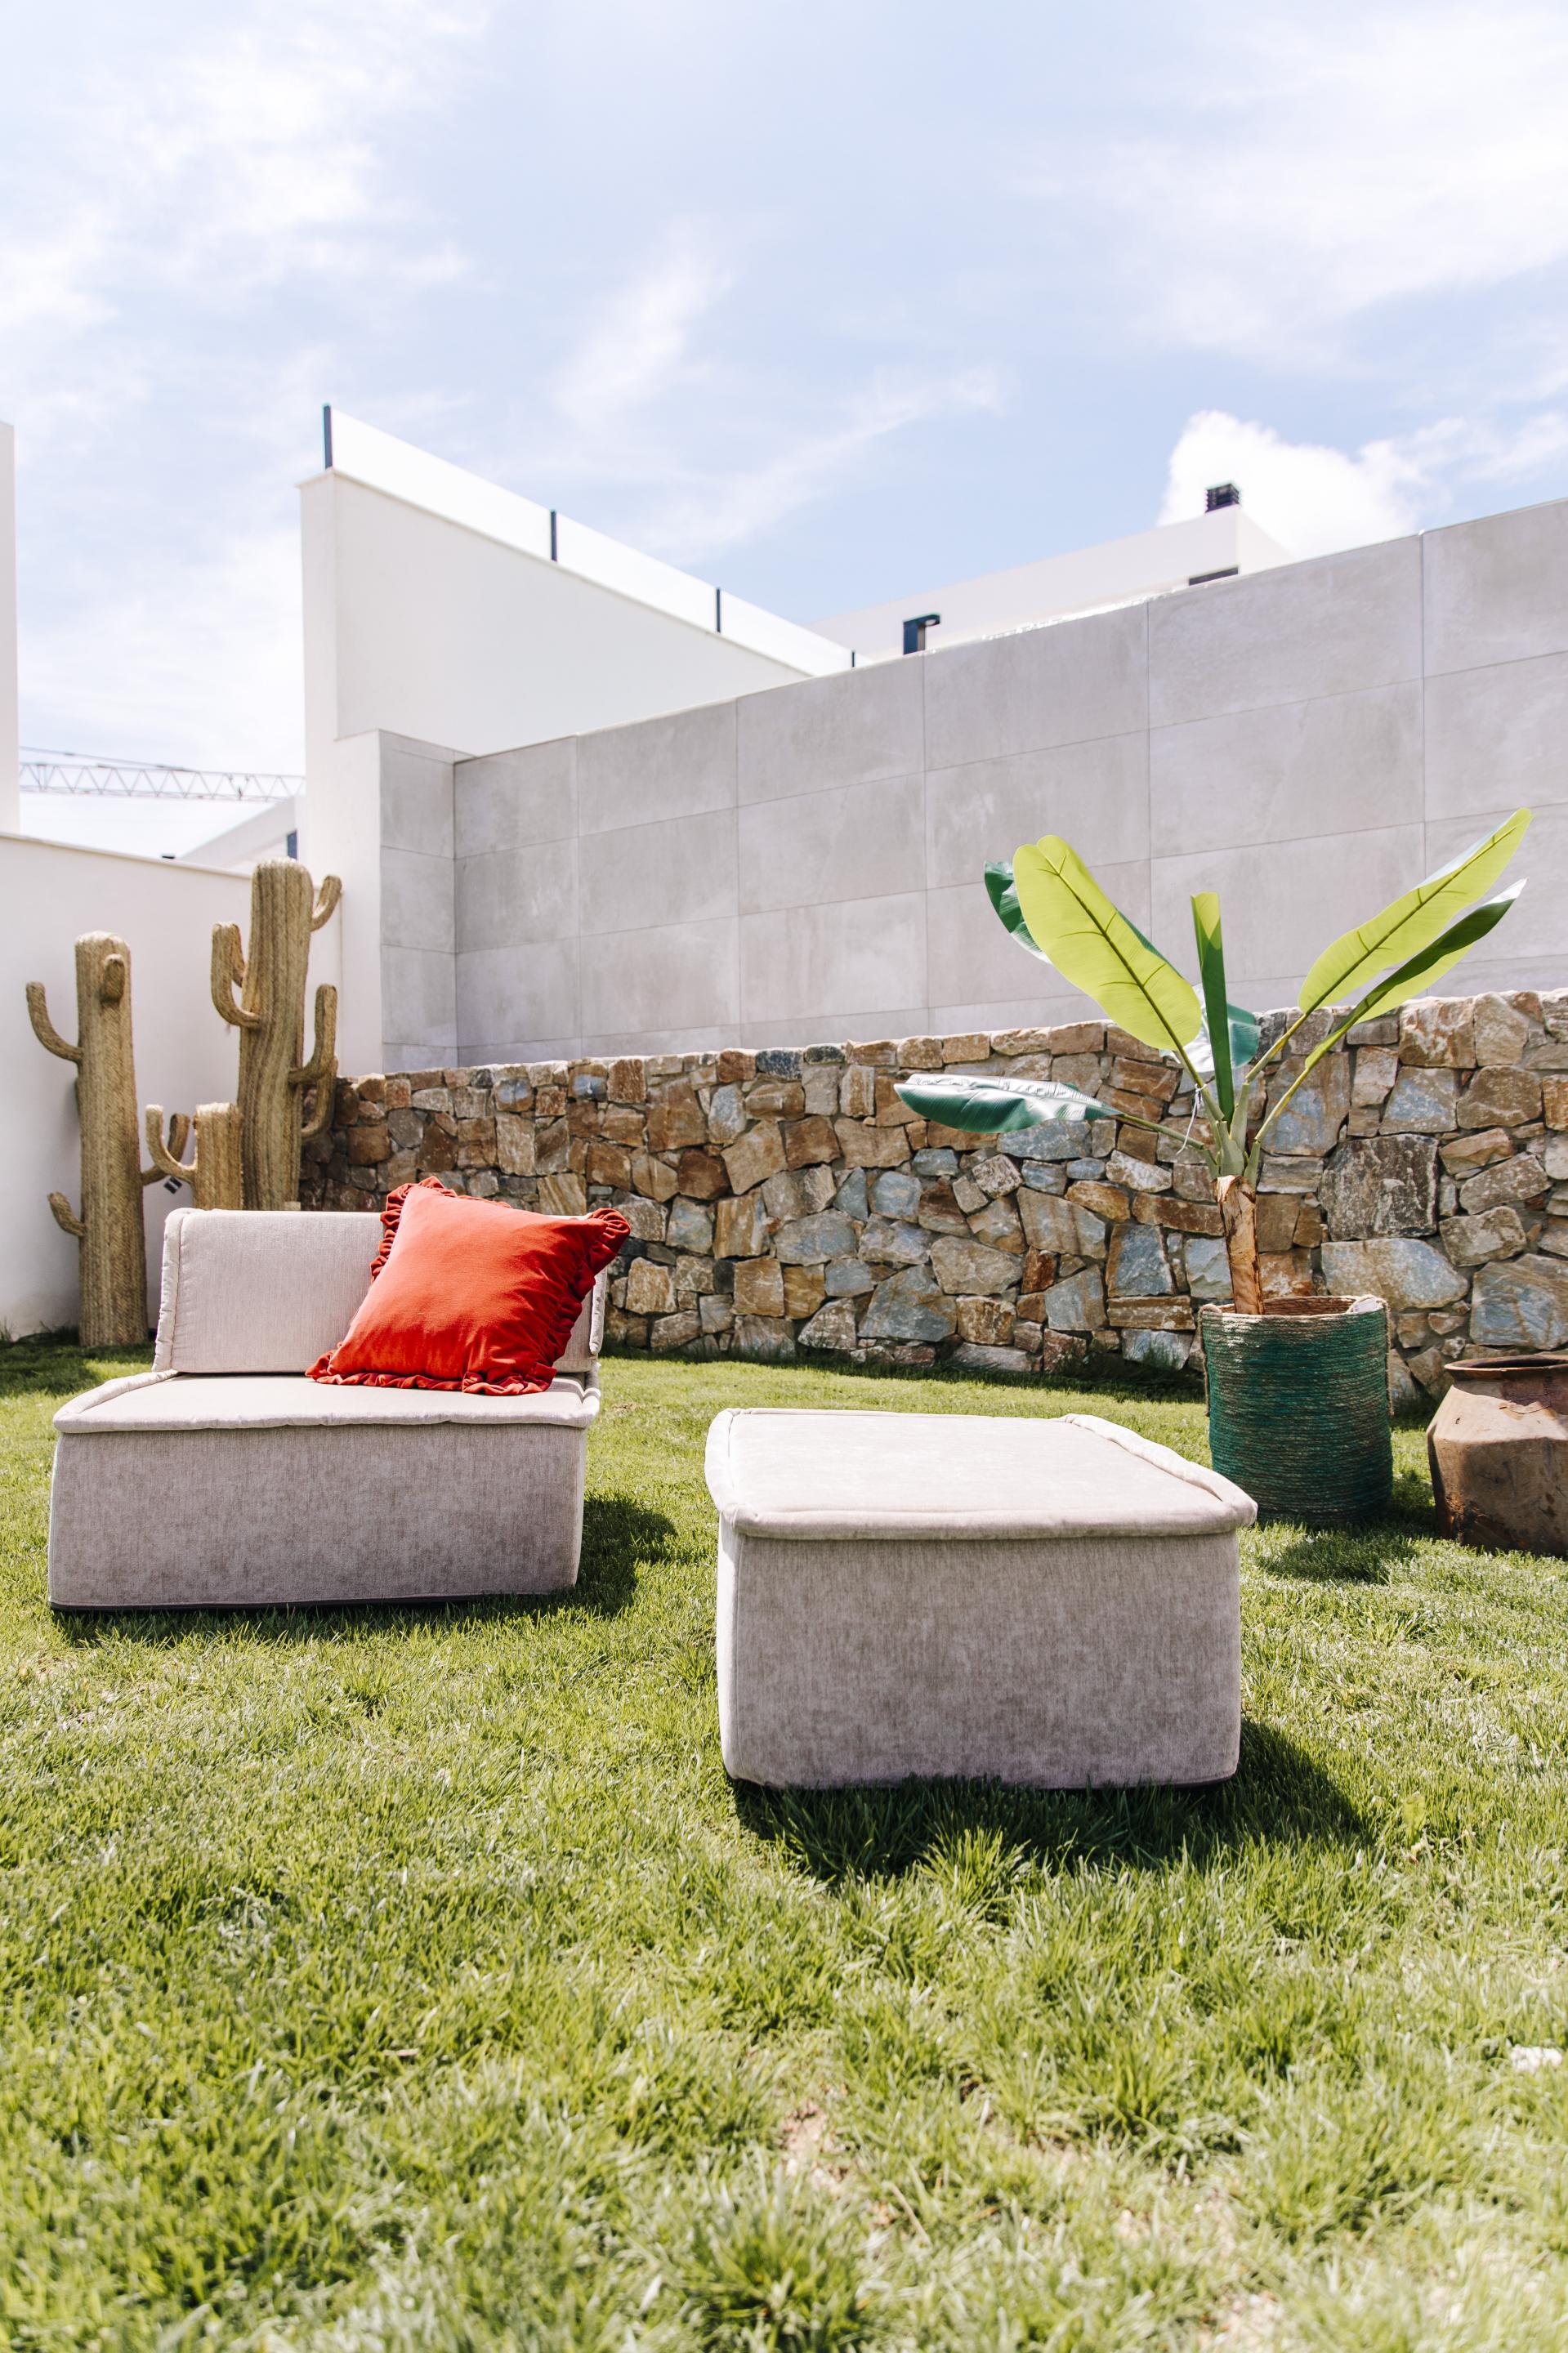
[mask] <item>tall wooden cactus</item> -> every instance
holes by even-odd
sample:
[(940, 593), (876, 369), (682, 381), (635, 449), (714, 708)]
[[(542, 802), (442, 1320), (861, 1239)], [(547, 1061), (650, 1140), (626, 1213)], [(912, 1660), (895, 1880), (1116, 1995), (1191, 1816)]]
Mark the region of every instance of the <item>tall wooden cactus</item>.
[(77, 1066), (76, 1091), (80, 1130), (81, 1212), (75, 1216), (64, 1194), (50, 1194), (50, 1207), (59, 1226), (80, 1240), (79, 1340), (88, 1348), (136, 1345), (146, 1340), (148, 1323), (142, 1191), (159, 1173), (141, 1170), (134, 1074), (129, 951), (123, 940), (104, 932), (79, 936), (75, 949), (79, 1036), (74, 1046), (60, 1037), (50, 1020), (43, 984), (26, 984), (26, 999), (34, 1032), (45, 1049)]
[[(303, 1019), (311, 934), (328, 921), (342, 893), (338, 877), (327, 876), (315, 894), (308, 872), (296, 860), (263, 860), (253, 869), (249, 952), (243, 952), (238, 925), (219, 924), (213, 930), (212, 995), (218, 1014), (240, 1030), (238, 1090), (244, 1208), (281, 1210), (298, 1204), (302, 1142), (325, 1130), (332, 1115), (335, 1081), (336, 990), (324, 983), (315, 992), (313, 1049), (308, 1060), (303, 1059)], [(313, 1091), (314, 1100), (307, 1114), (304, 1098)]]
[(181, 1160), (189, 1124), (181, 1114), (172, 1119), (169, 1145), (163, 1142), (164, 1113), (160, 1106), (148, 1106), (145, 1114), (145, 1134), (154, 1172), (175, 1182), (190, 1184), (195, 1206), (203, 1209), (240, 1209), (243, 1206), (241, 1116), (235, 1103), (208, 1103), (198, 1106), (194, 1124), (195, 1146), (190, 1163)]

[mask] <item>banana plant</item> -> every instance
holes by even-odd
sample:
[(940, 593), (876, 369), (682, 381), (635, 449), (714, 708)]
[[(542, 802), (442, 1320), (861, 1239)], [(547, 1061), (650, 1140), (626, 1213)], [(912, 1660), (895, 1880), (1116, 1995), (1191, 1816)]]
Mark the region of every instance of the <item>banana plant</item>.
[[(1227, 1000), (1220, 902), (1207, 891), (1192, 899), (1201, 997), (1182, 974), (1106, 896), (1081, 859), (1061, 837), (1049, 835), (986, 869), (986, 885), (996, 913), (1016, 941), (1091, 997), (1111, 1022), (1179, 1063), (1192, 1085), (1196, 1106), (1190, 1142), (1206, 1159), (1213, 1176), (1237, 1313), (1264, 1312), (1255, 1232), (1255, 1196), (1264, 1143), (1315, 1066), (1359, 1025), (1425, 992), (1499, 923), (1523, 888), (1522, 881), (1488, 898), (1531, 823), (1531, 811), (1520, 808), (1478, 843), (1322, 951), (1302, 983), (1296, 1018), (1262, 1051), (1258, 1017)], [(910, 1077), (895, 1088), (908, 1108), (952, 1128), (977, 1133), (1006, 1133), (1050, 1121), (1118, 1121), (1159, 1131), (1159, 1123), (1115, 1107), (1065, 1082), (1018, 1082), (1001, 1074)], [(1328, 1007), (1330, 1026), (1269, 1103), (1269, 1087), (1305, 1022)]]

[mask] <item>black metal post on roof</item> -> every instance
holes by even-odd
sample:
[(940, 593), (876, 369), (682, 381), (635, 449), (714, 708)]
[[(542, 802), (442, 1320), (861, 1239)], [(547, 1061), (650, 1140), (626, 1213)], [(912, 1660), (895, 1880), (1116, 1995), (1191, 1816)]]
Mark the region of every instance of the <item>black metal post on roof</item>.
[(558, 559), (557, 512), (553, 508), (550, 512), (550, 557), (553, 562)]
[(903, 622), (903, 653), (906, 655), (926, 651), (926, 638), (927, 628), (940, 625), (941, 616), (936, 612), (922, 616), (907, 618)]
[(722, 589), (715, 586), (715, 633), (723, 634), (722, 611)]
[(325, 470), (332, 470), (334, 464), (332, 413), (331, 404), (323, 404), (323, 423), (324, 462)]

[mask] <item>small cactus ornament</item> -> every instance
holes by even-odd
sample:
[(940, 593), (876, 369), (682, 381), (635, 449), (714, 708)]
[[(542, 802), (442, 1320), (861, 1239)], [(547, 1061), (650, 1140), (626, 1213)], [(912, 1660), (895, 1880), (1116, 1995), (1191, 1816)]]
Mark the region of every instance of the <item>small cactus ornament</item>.
[[(334, 1095), (336, 990), (326, 983), (315, 990), (313, 1050), (303, 1059), (303, 1019), (311, 935), (329, 920), (342, 894), (339, 878), (328, 876), (313, 894), (311, 875), (296, 860), (262, 860), (252, 873), (249, 955), (243, 951), (238, 925), (219, 923), (213, 932), (212, 995), (218, 1014), (240, 1031), (238, 1090), (244, 1208), (279, 1211), (298, 1204), (302, 1142), (322, 1133), (331, 1121)], [(315, 1099), (307, 1113), (302, 1106), (312, 1091)]]
[(178, 1113), (170, 1121), (170, 1140), (166, 1147), (162, 1138), (164, 1113), (160, 1106), (149, 1106), (145, 1113), (145, 1134), (155, 1174), (190, 1186), (195, 1207), (204, 1209), (239, 1209), (243, 1205), (241, 1138), (241, 1118), (238, 1104), (208, 1103), (198, 1106), (194, 1122), (194, 1150), (189, 1164), (181, 1159), (190, 1123)]
[[(159, 1173), (141, 1170), (136, 1113), (129, 950), (123, 940), (103, 932), (79, 936), (75, 948), (79, 1037), (74, 1045), (62, 1039), (50, 1021), (43, 984), (27, 983), (26, 996), (34, 1033), (47, 1050), (77, 1065), (76, 1092), (80, 1129), (81, 1209), (79, 1217), (60, 1192), (48, 1196), (56, 1222), (80, 1241), (79, 1337), (87, 1349), (143, 1343), (149, 1332), (142, 1191)], [(183, 1128), (174, 1149), (183, 1147)]]

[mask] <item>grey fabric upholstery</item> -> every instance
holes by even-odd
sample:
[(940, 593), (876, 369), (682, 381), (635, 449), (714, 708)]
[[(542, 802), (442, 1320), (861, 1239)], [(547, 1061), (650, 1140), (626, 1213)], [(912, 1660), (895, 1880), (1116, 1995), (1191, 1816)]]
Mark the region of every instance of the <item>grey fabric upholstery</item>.
[(1238, 1530), (1255, 1516), (1251, 1500), (1226, 1481), (1096, 1417), (954, 1417), (840, 1413), (737, 1412), (720, 1416), (709, 1435), (708, 1480), (720, 1511), (717, 1635), (721, 1748), (733, 1777), (776, 1786), (842, 1786), (947, 1774), (1053, 1787), (1210, 1782), (1234, 1772), (1241, 1730)]
[(310, 1382), (303, 1369), (341, 1339), (366, 1291), (382, 1226), (374, 1215), (185, 1211), (168, 1219), (154, 1370), (104, 1384), (58, 1411), (48, 1546), (50, 1601), (71, 1608), (185, 1607), (410, 1599), (555, 1591), (575, 1584), (580, 1548), (588, 1431), (599, 1409), (598, 1356), (605, 1277), (594, 1287), (548, 1391), (521, 1398)]

